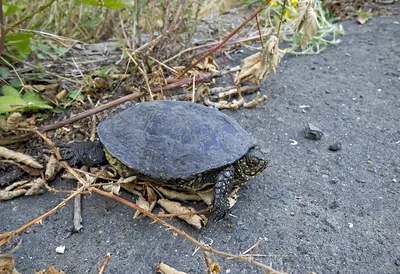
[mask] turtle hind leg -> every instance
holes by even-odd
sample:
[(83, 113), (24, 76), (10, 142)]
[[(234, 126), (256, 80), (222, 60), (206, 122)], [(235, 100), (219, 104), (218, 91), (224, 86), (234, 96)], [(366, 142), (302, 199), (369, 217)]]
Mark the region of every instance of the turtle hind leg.
[(93, 142), (90, 141), (73, 143), (70, 144), (60, 145), (60, 152), (63, 159), (68, 162), (68, 164), (72, 166), (85, 165), (92, 167), (93, 166), (97, 166), (103, 164), (107, 162), (103, 148), (103, 144), (97, 140)]
[(217, 181), (215, 187), (214, 202), (213, 200), (212, 214), (211, 218), (215, 221), (217, 221), (225, 217), (229, 210), (229, 203), (228, 196), (231, 191), (233, 186), (234, 174), (233, 166), (230, 166), (220, 171), (217, 177)]

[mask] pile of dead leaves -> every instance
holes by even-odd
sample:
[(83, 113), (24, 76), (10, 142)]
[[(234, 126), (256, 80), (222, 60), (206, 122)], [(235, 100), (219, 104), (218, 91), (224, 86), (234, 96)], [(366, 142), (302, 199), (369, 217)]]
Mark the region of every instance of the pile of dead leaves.
[[(38, 194), (43, 193), (44, 186), (46, 181), (42, 178), (36, 176), (40, 176), (44, 169), (44, 166), (38, 162), (32, 157), (28, 155), (8, 149), (4, 147), (0, 147), (0, 164), (5, 165), (14, 165), (28, 174), (32, 177), (35, 176), (35, 179), (22, 180), (14, 182), (7, 182), (6, 180), (7, 174), (2, 174), (5, 175), (0, 178), (5, 181), (0, 183), (0, 187), (4, 188), (0, 190), (0, 200), (7, 200), (24, 195), (26, 196)], [(54, 166), (50, 166), (50, 159), (47, 169), (54, 169), (53, 174), (49, 174), (49, 171), (45, 171), (48, 175), (47, 179), (49, 180), (53, 179), (56, 170), (55, 166), (57, 162), (53, 162)]]
[[(189, 224), (199, 229), (203, 228), (207, 223), (208, 219), (205, 215), (197, 213), (196, 209), (190, 206), (184, 206), (179, 202), (203, 202), (211, 208), (214, 193), (212, 189), (194, 193), (195, 192), (188, 192), (172, 190), (171, 189), (152, 185), (144, 182), (137, 182), (137, 178), (133, 176), (103, 187), (106, 190), (118, 196), (121, 188), (137, 196), (138, 196), (136, 202), (138, 206), (150, 212), (152, 212), (157, 204), (163, 208), (163, 210), (183, 220)], [(236, 203), (238, 196), (238, 187), (234, 188), (229, 197), (230, 207), (231, 207)], [(138, 218), (143, 215), (138, 211), (134, 214), (134, 218)]]

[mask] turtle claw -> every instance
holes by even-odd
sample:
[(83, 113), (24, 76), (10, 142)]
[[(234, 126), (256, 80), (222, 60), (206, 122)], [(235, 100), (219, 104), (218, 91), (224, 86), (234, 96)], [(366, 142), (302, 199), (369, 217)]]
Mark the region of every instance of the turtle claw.
[(216, 222), (224, 218), (228, 214), (229, 210), (229, 205), (228, 196), (232, 188), (232, 182), (234, 174), (233, 166), (229, 166), (220, 172), (217, 178), (217, 182), (215, 186), (215, 191), (213, 204), (212, 211), (211, 219)]

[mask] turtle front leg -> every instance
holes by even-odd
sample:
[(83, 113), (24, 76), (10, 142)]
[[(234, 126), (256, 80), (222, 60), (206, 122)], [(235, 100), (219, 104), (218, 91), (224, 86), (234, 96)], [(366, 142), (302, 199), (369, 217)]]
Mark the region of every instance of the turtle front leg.
[(220, 172), (217, 177), (217, 181), (215, 187), (215, 191), (213, 204), (212, 211), (212, 220), (217, 221), (225, 217), (225, 216), (229, 211), (229, 203), (228, 196), (232, 189), (233, 185), (234, 173), (233, 166), (229, 166)]
[(92, 167), (93, 166), (97, 166), (103, 164), (107, 162), (103, 148), (103, 144), (97, 140), (93, 142), (91, 141), (73, 143), (69, 144), (60, 145), (60, 152), (63, 159), (68, 162), (68, 164), (72, 166), (85, 165)]

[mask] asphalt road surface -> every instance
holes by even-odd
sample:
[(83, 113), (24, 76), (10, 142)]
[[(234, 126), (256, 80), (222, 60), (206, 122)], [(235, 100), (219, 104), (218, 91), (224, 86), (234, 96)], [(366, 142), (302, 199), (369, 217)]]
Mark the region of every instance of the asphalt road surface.
[[(374, 18), (363, 26), (351, 21), (343, 23), (346, 34), (338, 46), (331, 47), (320, 55), (299, 57), (285, 56), (276, 75), (265, 82), (261, 90), (270, 99), (255, 109), (242, 109), (237, 112), (226, 111), (261, 141), (262, 151), (271, 162), (267, 170), (241, 189), (239, 199), (230, 216), (199, 231), (178, 220), (171, 220), (173, 224), (199, 240), (212, 244), (213, 248), (237, 254), (246, 250), (259, 240), (258, 254), (265, 254), (257, 260), (292, 273), (400, 273), (400, 17)], [(201, 251), (192, 256), (195, 247), (187, 241), (145, 218), (134, 220), (132, 210), (111, 200), (94, 194), (83, 198), (83, 232), (70, 235), (66, 229), (72, 225), (73, 202), (14, 239), (14, 243), (22, 238), (22, 246), (14, 253), (17, 269), (22, 273), (33, 273), (33, 269), (42, 269), (51, 264), (67, 273), (97, 273), (106, 253), (113, 254), (105, 273), (155, 273), (156, 264), (162, 260), (182, 271), (190, 273), (204, 273), (205, 268)], [(10, 231), (49, 210), (66, 196), (46, 193), (38, 196), (20, 198), (0, 203), (0, 232)], [(221, 273), (263, 273), (261, 269), (245, 263), (216, 257), (222, 268)], [(316, 126), (325, 134), (320, 141), (305, 139), (303, 130), (308, 122)], [(341, 151), (331, 151), (328, 146), (341, 143)], [(66, 246), (64, 255), (55, 253), (58, 246)], [(55, 187), (70, 188), (71, 184), (57, 182)], [(124, 194), (125, 198), (133, 201), (132, 195)]]

